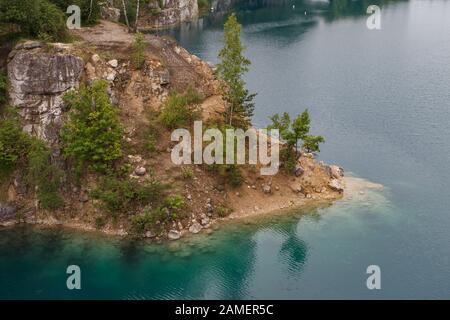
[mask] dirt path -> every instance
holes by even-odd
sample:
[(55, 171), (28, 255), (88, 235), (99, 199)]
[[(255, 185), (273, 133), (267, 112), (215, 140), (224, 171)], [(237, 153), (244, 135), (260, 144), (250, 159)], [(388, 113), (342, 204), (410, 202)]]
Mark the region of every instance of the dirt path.
[[(163, 66), (169, 70), (171, 86), (178, 91), (184, 91), (190, 87), (195, 88), (206, 96), (210, 96), (213, 90), (204, 79), (211, 80), (211, 75), (206, 74), (211, 71), (205, 68), (206, 64), (196, 57), (191, 55), (184, 49), (178, 46), (174, 41), (146, 33), (145, 38), (148, 44), (147, 53), (150, 59), (157, 60), (161, 62)], [(125, 26), (111, 22), (102, 20), (100, 23), (92, 27), (88, 27), (72, 31), (75, 35), (94, 45), (100, 50), (129, 56), (134, 37), (134, 33), (129, 33)]]

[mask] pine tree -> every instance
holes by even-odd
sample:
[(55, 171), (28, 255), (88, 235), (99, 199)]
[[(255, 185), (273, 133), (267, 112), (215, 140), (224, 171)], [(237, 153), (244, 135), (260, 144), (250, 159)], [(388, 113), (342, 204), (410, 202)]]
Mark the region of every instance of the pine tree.
[(218, 75), (222, 82), (221, 87), (222, 94), (226, 103), (225, 122), (236, 127), (244, 127), (248, 124), (249, 120), (253, 114), (254, 106), (253, 100), (256, 94), (249, 94), (242, 76), (248, 71), (248, 67), (251, 63), (248, 59), (243, 56), (243, 52), (244, 48), (241, 42), (240, 36), (242, 27), (237, 21), (236, 16), (233, 12), (228, 18), (224, 26), (224, 46), (219, 53)]

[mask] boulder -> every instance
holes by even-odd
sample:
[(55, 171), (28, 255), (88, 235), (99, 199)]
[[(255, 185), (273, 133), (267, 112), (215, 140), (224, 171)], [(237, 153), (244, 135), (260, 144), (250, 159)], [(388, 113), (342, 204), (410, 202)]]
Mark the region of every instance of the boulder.
[(149, 5), (153, 13), (148, 22), (151, 27), (160, 27), (178, 24), (178, 23), (188, 21), (197, 18), (199, 13), (197, 0), (166, 0), (161, 8), (154, 1), (150, 1)]
[(137, 167), (135, 170), (135, 174), (138, 176), (144, 176), (146, 173), (146, 169), (143, 167)]
[(201, 219), (201, 225), (202, 225), (204, 226), (209, 224), (210, 220), (208, 217), (205, 217)]
[(342, 192), (344, 191), (344, 187), (340, 180), (336, 179), (331, 179), (331, 180), (328, 184), (329, 187), (333, 190), (337, 191)]
[(155, 234), (151, 231), (146, 231), (145, 236), (147, 238), (153, 238), (157, 235)]
[(266, 194), (270, 194), (272, 192), (271, 187), (271, 186), (267, 184), (263, 184), (262, 187), (263, 192)]
[(18, 209), (17, 207), (14, 203), (8, 202), (0, 202), (0, 221), (8, 220), (11, 219), (15, 218)]
[(101, 17), (102, 19), (114, 22), (119, 22), (119, 19), (121, 14), (120, 9), (112, 7), (106, 6), (101, 6)]
[(340, 167), (335, 165), (331, 165), (327, 167), (327, 171), (330, 177), (335, 179), (339, 179), (343, 177), (344, 176), (344, 172), (343, 168)]
[(109, 61), (108, 62), (108, 63), (111, 67), (116, 68), (118, 67), (118, 61), (117, 59), (113, 59)]
[(180, 232), (176, 230), (170, 230), (168, 233), (168, 238), (171, 240), (176, 240), (181, 238), (181, 232)]
[(299, 177), (303, 175), (304, 171), (305, 171), (303, 167), (299, 165), (297, 165), (294, 170), (294, 175), (297, 177)]
[(192, 234), (196, 234), (198, 233), (202, 230), (202, 226), (197, 222), (194, 222), (189, 228), (189, 232), (194, 233)]

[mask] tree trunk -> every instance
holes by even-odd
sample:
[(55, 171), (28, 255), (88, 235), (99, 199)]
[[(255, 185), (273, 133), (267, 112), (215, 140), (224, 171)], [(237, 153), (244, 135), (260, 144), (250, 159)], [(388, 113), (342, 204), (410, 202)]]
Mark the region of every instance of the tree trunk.
[(125, 0), (122, 0), (123, 10), (126, 24), (129, 29), (130, 27), (129, 23), (126, 9)]
[(135, 24), (134, 31), (137, 32), (138, 28), (138, 21), (140, 6), (140, 0), (137, 0), (137, 6), (136, 11)]
[(91, 0), (90, 3), (90, 9), (88, 17), (87, 21), (88, 20), (89, 21), (91, 17), (93, 8), (93, 0)]
[(230, 118), (229, 125), (231, 126), (232, 125), (233, 113), (233, 106), (230, 106)]

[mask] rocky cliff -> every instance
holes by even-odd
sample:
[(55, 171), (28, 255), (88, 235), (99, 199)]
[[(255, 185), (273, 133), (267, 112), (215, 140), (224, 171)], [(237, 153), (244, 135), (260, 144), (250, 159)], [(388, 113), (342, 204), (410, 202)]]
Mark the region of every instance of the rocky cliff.
[(67, 52), (64, 45), (55, 44), (50, 53), (41, 42), (27, 42), (19, 45), (9, 54), (8, 73), (8, 78), (10, 86), (9, 93), (10, 103), (18, 108), (25, 125), (23, 129), (27, 132), (47, 141), (52, 145), (57, 144), (63, 106), (62, 96), (68, 90), (77, 88), (84, 68), (84, 63), (82, 59)]
[(152, 0), (144, 10), (140, 18), (139, 26), (142, 28), (161, 28), (174, 25), (183, 22), (192, 20), (198, 17), (198, 5), (197, 0), (161, 0), (163, 1)]

